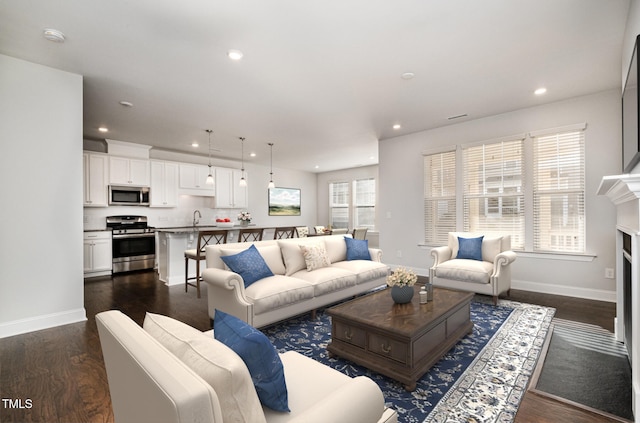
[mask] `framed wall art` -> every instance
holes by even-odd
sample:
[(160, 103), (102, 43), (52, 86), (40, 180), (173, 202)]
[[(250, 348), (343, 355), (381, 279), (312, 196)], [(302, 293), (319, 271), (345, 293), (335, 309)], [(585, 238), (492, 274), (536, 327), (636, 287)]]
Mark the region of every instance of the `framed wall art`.
[(268, 212), (269, 216), (301, 216), (301, 190), (296, 188), (285, 188), (277, 187), (268, 189)]

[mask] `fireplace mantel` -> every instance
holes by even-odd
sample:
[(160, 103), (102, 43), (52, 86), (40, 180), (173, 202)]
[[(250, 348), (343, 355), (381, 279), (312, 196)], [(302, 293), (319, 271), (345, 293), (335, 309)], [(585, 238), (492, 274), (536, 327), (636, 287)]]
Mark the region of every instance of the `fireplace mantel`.
[(632, 405), (635, 416), (640, 410), (640, 356), (640, 174), (623, 174), (603, 177), (597, 194), (607, 196), (616, 207), (616, 311), (615, 332), (617, 341), (625, 342), (630, 353), (629, 357), (632, 370)]

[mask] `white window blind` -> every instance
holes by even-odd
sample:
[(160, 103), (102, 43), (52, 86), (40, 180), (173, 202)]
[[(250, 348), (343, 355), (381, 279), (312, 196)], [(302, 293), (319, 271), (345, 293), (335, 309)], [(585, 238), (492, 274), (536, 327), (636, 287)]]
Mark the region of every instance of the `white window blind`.
[(349, 190), (349, 182), (333, 182), (329, 184), (330, 210), (330, 223), (332, 228), (348, 228), (349, 222), (349, 203), (350, 199)]
[(436, 245), (447, 245), (448, 232), (456, 230), (456, 154), (455, 150), (424, 156), (424, 198), (425, 242)]
[(534, 251), (585, 253), (585, 177), (584, 130), (534, 136)]
[(375, 179), (373, 178), (354, 180), (354, 227), (374, 229), (375, 223), (375, 206), (376, 200)]
[(525, 228), (524, 213), (525, 209), (523, 184), (524, 178), (523, 153), (523, 139), (519, 139), (472, 146), (463, 148), (464, 183), (463, 198), (463, 214), (464, 230), (472, 232), (483, 232), (485, 236), (510, 234), (512, 249), (522, 249), (524, 245)]

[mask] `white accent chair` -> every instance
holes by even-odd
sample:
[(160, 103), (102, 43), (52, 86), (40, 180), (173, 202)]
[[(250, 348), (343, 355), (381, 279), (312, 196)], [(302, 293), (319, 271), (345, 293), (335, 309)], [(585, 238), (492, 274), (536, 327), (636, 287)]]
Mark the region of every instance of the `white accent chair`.
[(147, 325), (147, 315), (144, 329), (120, 311), (112, 310), (95, 315), (108, 379), (115, 421), (121, 423), (138, 422), (193, 423), (251, 422), (272, 423), (397, 423), (397, 412), (385, 406), (383, 394), (376, 383), (364, 376), (352, 378), (294, 351), (289, 351), (280, 355), (286, 380), (290, 413), (279, 412), (261, 406), (249, 373), (241, 358), (230, 349), (215, 340), (211, 331), (204, 333), (167, 317), (155, 318), (156, 323)]
[(486, 235), (482, 241), (482, 260), (463, 259), (457, 258), (458, 252), (458, 237), (467, 238), (474, 238), (484, 235), (475, 233), (461, 232), (449, 232), (448, 237), (448, 245), (431, 249), (431, 255), (434, 261), (432, 266), (429, 270), (430, 281), (436, 286), (467, 291), (492, 296), (495, 305), (499, 296), (510, 291), (511, 285), (511, 264), (516, 258), (516, 253), (511, 250), (511, 244), (510, 235), (500, 236)]

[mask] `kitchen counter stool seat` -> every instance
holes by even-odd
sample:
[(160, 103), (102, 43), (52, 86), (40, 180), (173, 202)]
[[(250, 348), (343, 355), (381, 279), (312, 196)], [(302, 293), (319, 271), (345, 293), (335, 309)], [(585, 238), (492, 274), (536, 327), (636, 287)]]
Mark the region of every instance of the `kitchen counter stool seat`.
[[(194, 286), (197, 290), (197, 298), (201, 298), (200, 287), (201, 277), (200, 266), (200, 262), (206, 259), (205, 252), (205, 247), (208, 245), (225, 244), (227, 239), (228, 230), (210, 230), (206, 231), (199, 231), (198, 235), (197, 246), (195, 249), (189, 249), (184, 252), (185, 262), (185, 292), (188, 292), (188, 286)], [(196, 277), (189, 277), (189, 260), (196, 260)]]

